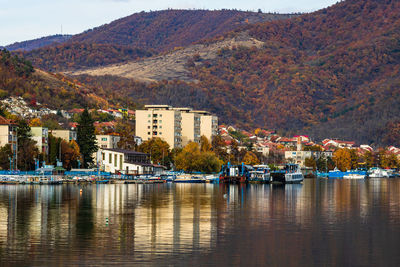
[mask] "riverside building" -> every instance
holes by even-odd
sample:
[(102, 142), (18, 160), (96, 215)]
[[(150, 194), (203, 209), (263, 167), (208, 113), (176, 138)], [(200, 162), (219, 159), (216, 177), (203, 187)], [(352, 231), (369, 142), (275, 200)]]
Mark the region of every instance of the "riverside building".
[(145, 141), (153, 138), (158, 137), (167, 142), (171, 148), (177, 148), (182, 147), (191, 142), (200, 142), (200, 138), (203, 134), (211, 141), (212, 137), (217, 134), (218, 126), (218, 118), (205, 111), (195, 111), (189, 108), (175, 108), (168, 105), (146, 105), (144, 110), (136, 110), (136, 135), (140, 137)]

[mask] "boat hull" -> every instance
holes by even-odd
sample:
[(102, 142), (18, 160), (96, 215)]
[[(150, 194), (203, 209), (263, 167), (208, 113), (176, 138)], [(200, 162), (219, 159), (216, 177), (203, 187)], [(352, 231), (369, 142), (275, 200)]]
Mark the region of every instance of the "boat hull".
[(219, 181), (221, 183), (233, 183), (231, 184), (246, 183), (248, 181), (246, 176), (220, 176)]
[(272, 182), (283, 183), (287, 184), (291, 184), (302, 183), (304, 179), (304, 176), (301, 174), (290, 174), (278, 172), (277, 173), (273, 173), (271, 174), (272, 178)]

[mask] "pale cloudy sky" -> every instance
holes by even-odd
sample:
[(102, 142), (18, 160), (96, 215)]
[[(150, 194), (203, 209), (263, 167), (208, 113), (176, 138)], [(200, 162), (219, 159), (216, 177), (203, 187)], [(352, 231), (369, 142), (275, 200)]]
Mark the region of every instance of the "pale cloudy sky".
[(255, 11), (260, 8), (265, 12), (277, 12), (281, 13), (296, 12), (307, 12), (312, 11), (329, 6), (337, 2), (337, 0), (0, 0), (0, 45), (7, 45), (19, 41), (23, 41), (50, 35), (61, 33), (61, 24), (63, 29), (63, 34), (75, 34), (83, 31), (112, 21), (136, 12), (154, 10), (160, 10), (169, 8), (190, 9), (229, 9), (250, 10)]

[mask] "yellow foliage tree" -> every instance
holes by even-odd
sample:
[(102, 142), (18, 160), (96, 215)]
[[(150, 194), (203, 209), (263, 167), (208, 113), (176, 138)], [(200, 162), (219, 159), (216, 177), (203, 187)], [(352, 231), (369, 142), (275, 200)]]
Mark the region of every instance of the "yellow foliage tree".
[(201, 135), (200, 144), (200, 151), (202, 152), (206, 152), (211, 151), (212, 146), (211, 145), (211, 144), (207, 138), (207, 137), (203, 135), (202, 137)]
[(346, 148), (342, 148), (335, 151), (333, 155), (333, 160), (335, 163), (338, 169), (342, 171), (350, 170), (352, 166), (352, 160), (350, 150)]
[(381, 157), (380, 164), (382, 168), (390, 168), (390, 169), (394, 168), (398, 168), (399, 166), (399, 161), (397, 157), (394, 153), (388, 152), (384, 153), (383, 154)]
[(208, 151), (200, 151), (200, 148), (198, 144), (194, 142), (191, 142), (183, 148), (181, 152), (177, 154), (175, 158), (175, 162), (177, 170), (183, 170), (186, 172), (192, 172), (197, 171), (207, 173), (216, 172), (220, 170), (222, 163), (222, 161), (216, 156), (214, 152)]
[(29, 122), (29, 126), (32, 127), (39, 127), (43, 126), (42, 122), (40, 118), (34, 118)]
[(249, 151), (247, 151), (243, 159), (243, 162), (247, 165), (256, 165), (260, 163), (257, 157), (253, 152)]

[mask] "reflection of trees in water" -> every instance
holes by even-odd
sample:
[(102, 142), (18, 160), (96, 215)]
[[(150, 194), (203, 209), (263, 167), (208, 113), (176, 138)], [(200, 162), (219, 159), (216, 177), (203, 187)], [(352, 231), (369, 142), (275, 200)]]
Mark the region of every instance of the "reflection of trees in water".
[(92, 194), (91, 190), (82, 190), (82, 196), (78, 204), (76, 218), (76, 233), (77, 243), (81, 246), (85, 246), (85, 241), (89, 242), (89, 238), (93, 235), (94, 230), (94, 209), (92, 205)]

